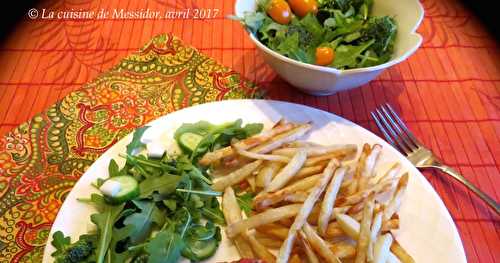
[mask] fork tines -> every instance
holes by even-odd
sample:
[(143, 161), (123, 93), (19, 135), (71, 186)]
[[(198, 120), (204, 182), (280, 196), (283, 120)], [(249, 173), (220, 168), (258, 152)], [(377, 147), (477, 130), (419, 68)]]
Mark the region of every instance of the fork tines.
[(422, 146), (421, 142), (417, 139), (407, 127), (401, 119), (395, 112), (390, 105), (386, 103), (386, 104), (380, 106), (370, 113), (375, 121), (378, 127), (381, 131), (389, 143), (391, 143), (394, 147), (407, 154), (411, 153), (417, 149)]

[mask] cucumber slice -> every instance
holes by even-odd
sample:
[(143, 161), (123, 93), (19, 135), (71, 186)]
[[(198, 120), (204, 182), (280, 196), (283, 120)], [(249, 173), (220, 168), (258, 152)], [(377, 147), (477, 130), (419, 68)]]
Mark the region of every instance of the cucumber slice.
[(107, 195), (103, 193), (108, 201), (115, 204), (124, 202), (130, 200), (134, 199), (135, 197), (139, 196), (140, 192), (139, 189), (139, 185), (137, 181), (134, 177), (125, 175), (123, 176), (116, 176), (109, 179), (105, 181), (103, 185), (108, 181), (112, 181), (112, 182), (117, 184), (121, 187), (118, 192), (112, 195)]
[(195, 133), (187, 132), (182, 134), (181, 134), (179, 138), (179, 145), (182, 149), (187, 151), (191, 153), (195, 150), (198, 145), (203, 138), (204, 137), (200, 135)]
[(219, 243), (215, 238), (205, 240), (188, 240), (185, 247), (182, 252), (183, 256), (193, 261), (201, 261), (206, 259), (212, 256), (216, 251), (218, 247)]

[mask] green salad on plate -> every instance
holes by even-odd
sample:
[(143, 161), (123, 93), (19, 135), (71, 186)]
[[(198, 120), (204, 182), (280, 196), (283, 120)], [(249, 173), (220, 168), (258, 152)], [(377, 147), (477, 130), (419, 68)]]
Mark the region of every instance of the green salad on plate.
[[(124, 167), (120, 167), (114, 159), (109, 162), (108, 169), (109, 178), (96, 180), (93, 185), (99, 191), (79, 200), (95, 207), (97, 212), (89, 216), (94, 228), (76, 240), (72, 240), (59, 230), (53, 234), (51, 243), (55, 249), (52, 257), (56, 263), (71, 263), (75, 262), (90, 263), (118, 263), (127, 262), (174, 263), (179, 261), (182, 256), (193, 262), (203, 261), (215, 254), (221, 240), (221, 226), (226, 224), (217, 197), (223, 194), (213, 190), (211, 178), (208, 173), (209, 167), (198, 166), (198, 160), (206, 153), (229, 145), (232, 139), (240, 140), (259, 133), (264, 125), (256, 123), (243, 125), (241, 119), (232, 122), (216, 125), (203, 121), (195, 123), (185, 123), (177, 129), (174, 135), (175, 142), (181, 149), (181, 153), (173, 155), (163, 150), (158, 150), (160, 142), (142, 143), (141, 138), (148, 127), (139, 128), (134, 132), (132, 141), (128, 145), (125, 153), (119, 155), (126, 160)], [(241, 203), (242, 207), (249, 201)]]
[(262, 43), (269, 48), (287, 57), (301, 62), (342, 69), (350, 69), (374, 66), (389, 61), (393, 53), (397, 27), (395, 20), (389, 16), (372, 16), (371, 11), (374, 0), (258, 0), (256, 12), (246, 12), (243, 17), (232, 17), (238, 20)]

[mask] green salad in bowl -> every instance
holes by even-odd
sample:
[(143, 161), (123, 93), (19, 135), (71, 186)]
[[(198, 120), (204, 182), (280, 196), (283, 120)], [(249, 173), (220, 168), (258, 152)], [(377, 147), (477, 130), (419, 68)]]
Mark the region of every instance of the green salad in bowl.
[(301, 62), (341, 69), (350, 69), (374, 66), (387, 62), (391, 59), (394, 48), (394, 43), (397, 31), (397, 24), (394, 18), (390, 16), (372, 16), (371, 11), (373, 0), (258, 0), (256, 12), (245, 12), (243, 17), (233, 17), (240, 21), (248, 30), (254, 34), (259, 41), (272, 50), (287, 57)]

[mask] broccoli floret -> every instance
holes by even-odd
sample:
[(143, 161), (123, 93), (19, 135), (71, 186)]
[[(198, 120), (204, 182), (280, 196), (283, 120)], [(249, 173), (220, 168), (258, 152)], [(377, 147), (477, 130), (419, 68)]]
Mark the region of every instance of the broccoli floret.
[(388, 16), (382, 17), (373, 17), (369, 19), (364, 28), (362, 34), (361, 41), (366, 41), (370, 39), (374, 39), (375, 41), (371, 47), (379, 56), (385, 53), (392, 53), (393, 43), (395, 39), (397, 28), (396, 24), (393, 18)]
[(286, 37), (291, 36), (296, 33), (298, 33), (299, 39), (299, 46), (304, 47), (305, 47), (312, 43), (311, 42), (313, 38), (311, 33), (304, 28), (304, 27), (296, 25), (290, 25), (286, 33)]
[(92, 256), (95, 249), (96, 236), (92, 235), (84, 235), (80, 236), (79, 240), (74, 243), (70, 244), (70, 238), (63, 235), (62, 232), (59, 231), (54, 234), (52, 243), (57, 250), (52, 254), (56, 263), (68, 263), (87, 262), (91, 262), (90, 260)]
[(320, 9), (323, 8), (328, 8), (339, 9), (343, 11), (343, 12), (347, 11), (350, 7), (350, 6), (354, 7), (357, 10), (366, 2), (368, 6), (370, 6), (372, 1), (370, 0), (319, 0), (318, 3), (320, 7)]

